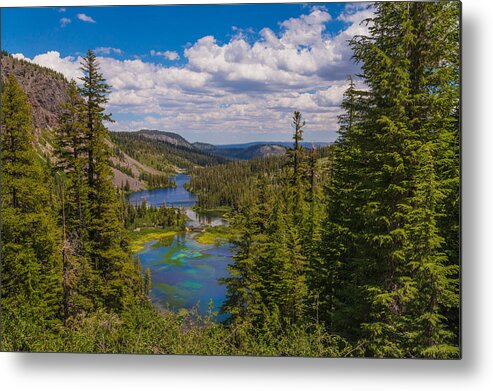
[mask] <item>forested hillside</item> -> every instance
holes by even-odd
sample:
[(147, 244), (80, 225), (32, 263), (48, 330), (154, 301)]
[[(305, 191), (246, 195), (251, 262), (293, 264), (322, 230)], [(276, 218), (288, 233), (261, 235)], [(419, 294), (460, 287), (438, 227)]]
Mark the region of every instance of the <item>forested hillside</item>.
[[(2, 225), (1, 230), (1, 350), (186, 354), (257, 355), (447, 359), (460, 357), (460, 129), (459, 2), (386, 2), (376, 4), (368, 35), (355, 36), (349, 44), (361, 69), (358, 83), (349, 75), (342, 105), (337, 142), (329, 147), (306, 149), (302, 140), (308, 125), (300, 111), (293, 111), (293, 142), (283, 155), (262, 157), (246, 161), (231, 161), (208, 152), (206, 146), (183, 145), (185, 141), (173, 134), (117, 132), (110, 134), (105, 125), (112, 116), (105, 110), (111, 89), (104, 79), (94, 52), (89, 49), (81, 64), (83, 79), (66, 84), (66, 93), (57, 113), (55, 127), (50, 130), (51, 159), (39, 153), (30, 97), (14, 71), (3, 81), (0, 120)], [(157, 187), (168, 185), (166, 175), (185, 169), (193, 176), (188, 188), (199, 197), (198, 208), (228, 207), (229, 239), (235, 249), (228, 276), (222, 279), (228, 293), (221, 310), (226, 316), (221, 324), (212, 308), (205, 316), (194, 310), (176, 312), (153, 306), (150, 299), (152, 275), (131, 252), (129, 237), (140, 222), (183, 233), (187, 215), (179, 208), (130, 206), (124, 196), (125, 183), (112, 184), (112, 169), (127, 173)], [(123, 164), (127, 157), (150, 169), (144, 173)]]
[[(198, 208), (211, 209), (229, 207), (239, 211), (258, 201), (257, 187), (259, 179), (263, 177), (280, 178), (289, 167), (289, 157), (285, 154), (254, 158), (250, 160), (242, 160), (207, 168), (196, 167), (191, 172), (192, 179), (188, 189), (198, 195)], [(307, 151), (319, 171), (324, 172), (328, 170), (332, 148), (324, 147)]]
[(157, 140), (171, 144), (175, 146), (185, 147), (190, 149), (194, 149), (194, 145), (190, 143), (184, 138), (178, 134), (170, 132), (155, 130), (142, 129), (134, 133), (141, 135), (150, 139)]
[[(15, 58), (3, 51), (1, 56), (2, 74), (2, 81), (4, 82), (13, 75), (26, 94), (31, 109), (33, 138), (33, 142), (37, 151), (50, 163), (56, 159), (54, 154), (55, 130), (58, 126), (63, 104), (69, 99), (69, 82), (61, 73), (25, 60)], [(165, 174), (136, 161), (123, 153), (109, 157), (113, 172), (112, 179), (113, 184), (120, 187), (126, 187), (132, 191), (153, 187), (148, 178), (165, 178)], [(112, 143), (108, 140), (110, 146), (116, 151)], [(165, 179), (160, 179), (161, 184)]]
[(267, 144), (260, 143), (249, 145), (249, 144), (227, 147), (229, 146), (215, 146), (210, 144), (200, 143), (192, 143), (196, 148), (206, 152), (213, 153), (220, 156), (231, 159), (237, 159), (246, 160), (259, 157), (278, 155), (283, 155), (286, 151), (286, 147), (275, 143)]
[(138, 132), (111, 132), (111, 139), (118, 147), (121, 150), (133, 158), (146, 165), (162, 172), (172, 174), (180, 170), (189, 170), (196, 166), (206, 166), (224, 163), (228, 161), (227, 159), (208, 152), (205, 152), (195, 148), (180, 136), (175, 134), (170, 138), (169, 133), (156, 131), (151, 132), (147, 131), (140, 131)]

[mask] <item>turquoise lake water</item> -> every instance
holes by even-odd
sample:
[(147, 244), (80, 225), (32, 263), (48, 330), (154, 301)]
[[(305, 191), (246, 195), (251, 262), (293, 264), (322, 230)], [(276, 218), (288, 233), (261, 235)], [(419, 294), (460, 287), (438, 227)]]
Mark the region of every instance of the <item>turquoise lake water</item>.
[[(139, 255), (143, 270), (149, 268), (151, 272), (151, 299), (154, 304), (177, 311), (182, 308), (190, 309), (196, 306), (200, 314), (206, 314), (209, 307), (209, 302), (212, 298), (215, 311), (218, 311), (225, 298), (227, 288), (219, 283), (219, 279), (229, 276), (227, 266), (232, 260), (233, 249), (229, 243), (213, 244), (202, 244), (194, 240), (196, 233), (183, 233), (161, 241), (154, 240), (147, 242), (144, 248), (134, 255)], [(165, 201), (167, 206), (185, 207), (190, 220), (189, 225), (223, 225), (228, 223), (220, 215), (196, 213), (189, 208), (195, 205), (196, 200), (195, 196), (187, 191), (183, 186), (190, 178), (186, 175), (181, 174), (176, 176), (176, 189), (168, 188), (137, 192), (129, 195), (129, 201), (135, 204), (140, 204), (145, 198), (148, 205), (160, 206)], [(217, 320), (224, 320), (226, 315), (219, 316)]]

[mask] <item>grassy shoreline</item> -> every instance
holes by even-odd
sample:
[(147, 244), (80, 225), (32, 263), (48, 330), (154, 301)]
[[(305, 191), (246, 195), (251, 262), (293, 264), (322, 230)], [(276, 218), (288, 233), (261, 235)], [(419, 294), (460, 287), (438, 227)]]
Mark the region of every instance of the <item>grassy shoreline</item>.
[(144, 249), (146, 243), (152, 240), (156, 240), (157, 241), (174, 236), (183, 231), (169, 229), (159, 228), (141, 228), (136, 230), (130, 231), (128, 232), (130, 247), (130, 251), (134, 254)]
[(215, 213), (224, 215), (224, 214), (229, 212), (231, 211), (231, 207), (227, 206), (223, 206), (212, 208), (203, 208), (196, 205), (191, 208), (194, 212), (203, 213)]
[(227, 242), (231, 242), (236, 236), (230, 227), (222, 226), (217, 226), (215, 227), (207, 227), (205, 232), (196, 235), (194, 240), (201, 244), (214, 244), (218, 245)]

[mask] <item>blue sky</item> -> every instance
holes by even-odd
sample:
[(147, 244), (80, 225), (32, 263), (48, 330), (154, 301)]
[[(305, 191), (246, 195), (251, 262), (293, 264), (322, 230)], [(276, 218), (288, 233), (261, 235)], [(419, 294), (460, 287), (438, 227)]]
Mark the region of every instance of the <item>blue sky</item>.
[(326, 141), (335, 139), (336, 121), (346, 75), (358, 71), (351, 60), (347, 39), (366, 30), (359, 22), (372, 13), (364, 3), (330, 3), (313, 5), (291, 4), (167, 6), (11, 8), (2, 11), (2, 48), (15, 55), (60, 71), (70, 78), (77, 78), (79, 56), (92, 47), (100, 57), (101, 68), (113, 89), (108, 109), (117, 121), (110, 127), (115, 130), (137, 130), (144, 127), (178, 132), (191, 140), (218, 143), (241, 142), (257, 140), (289, 140), (291, 131), (289, 118), (293, 110), (302, 110), (307, 120), (306, 139), (310, 141)]

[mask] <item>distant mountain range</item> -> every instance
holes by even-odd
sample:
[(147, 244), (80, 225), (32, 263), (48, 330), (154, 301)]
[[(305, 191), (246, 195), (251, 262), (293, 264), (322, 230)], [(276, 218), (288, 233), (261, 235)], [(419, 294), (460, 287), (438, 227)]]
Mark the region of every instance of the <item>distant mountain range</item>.
[[(283, 155), (286, 151), (286, 146), (273, 143), (257, 142), (242, 144), (234, 144), (230, 146), (224, 145), (217, 146), (212, 144), (199, 142), (191, 143), (177, 133), (156, 130), (142, 129), (135, 132), (115, 132), (112, 134), (118, 134), (121, 139), (125, 138), (125, 142), (129, 142), (131, 138), (137, 137), (156, 141), (172, 145), (177, 148), (181, 148), (192, 152), (206, 154), (209, 156), (215, 156), (231, 160), (239, 159), (246, 160), (258, 157), (273, 155)], [(112, 138), (115, 142), (115, 137)]]
[[(291, 147), (294, 143), (290, 142), (281, 142), (258, 141), (246, 143), (230, 144), (217, 145), (201, 142), (197, 142), (191, 143), (177, 133), (156, 130), (142, 129), (138, 131), (129, 133), (164, 142), (177, 146), (191, 149), (195, 149), (199, 151), (224, 157), (230, 159), (237, 159), (246, 160), (258, 157), (274, 155), (280, 155), (285, 153), (287, 148)], [(306, 148), (319, 148), (331, 144), (326, 142), (302, 142), (301, 144)]]
[[(228, 149), (243, 148), (241, 149), (252, 147), (250, 146), (265, 145), (274, 145), (286, 147), (293, 147), (293, 141), (256, 141), (254, 142), (234, 144), (215, 145), (216, 148), (224, 149)], [(301, 145), (305, 148), (311, 148), (313, 147), (318, 148), (330, 145), (330, 142), (301, 142)]]
[(276, 155), (283, 155), (286, 151), (286, 147), (281, 145), (275, 144), (253, 143), (239, 144), (235, 144), (231, 146), (225, 145), (218, 146), (210, 144), (197, 142), (192, 144), (197, 148), (204, 151), (228, 158), (233, 159), (248, 160), (257, 157)]

